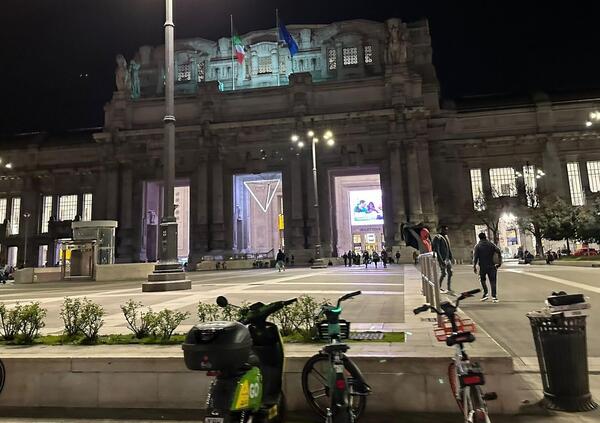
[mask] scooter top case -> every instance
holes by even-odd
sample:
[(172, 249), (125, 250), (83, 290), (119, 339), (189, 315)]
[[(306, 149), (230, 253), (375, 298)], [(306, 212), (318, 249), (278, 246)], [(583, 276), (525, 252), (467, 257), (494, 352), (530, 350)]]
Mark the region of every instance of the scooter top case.
[(248, 328), (239, 322), (218, 321), (197, 324), (190, 329), (182, 346), (185, 363), (188, 369), (202, 371), (223, 371), (239, 369), (248, 362), (252, 347), (252, 339)]

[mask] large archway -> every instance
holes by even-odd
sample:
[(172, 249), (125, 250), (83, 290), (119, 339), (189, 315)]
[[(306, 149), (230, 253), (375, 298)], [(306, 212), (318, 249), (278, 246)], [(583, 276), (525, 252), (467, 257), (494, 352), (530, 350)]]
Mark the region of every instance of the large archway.
[(383, 203), (380, 176), (377, 171), (354, 174), (350, 171), (340, 175), (332, 174), (332, 181), (335, 203), (333, 218), (335, 222), (334, 229), (334, 246), (339, 254), (349, 250), (358, 252), (366, 250), (378, 252), (385, 248)]

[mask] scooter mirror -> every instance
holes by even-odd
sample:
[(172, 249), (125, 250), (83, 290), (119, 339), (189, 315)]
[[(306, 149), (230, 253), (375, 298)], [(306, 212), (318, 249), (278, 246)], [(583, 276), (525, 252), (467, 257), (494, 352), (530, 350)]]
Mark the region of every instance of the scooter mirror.
[(228, 305), (228, 300), (223, 296), (218, 296), (216, 300), (217, 305), (218, 305), (221, 307), (227, 307)]

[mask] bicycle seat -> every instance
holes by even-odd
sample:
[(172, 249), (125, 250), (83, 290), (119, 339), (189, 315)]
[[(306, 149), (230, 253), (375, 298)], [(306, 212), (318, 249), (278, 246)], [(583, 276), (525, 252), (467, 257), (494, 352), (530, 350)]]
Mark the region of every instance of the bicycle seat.
[(330, 344), (323, 347), (323, 351), (328, 354), (336, 352), (340, 352), (344, 353), (348, 351), (349, 350), (349, 346), (345, 344), (341, 343), (337, 344)]
[(460, 343), (471, 343), (475, 341), (475, 337), (472, 333), (468, 331), (463, 331), (465, 332), (459, 332), (451, 335), (447, 337), (446, 342), (447, 346), (453, 346)]

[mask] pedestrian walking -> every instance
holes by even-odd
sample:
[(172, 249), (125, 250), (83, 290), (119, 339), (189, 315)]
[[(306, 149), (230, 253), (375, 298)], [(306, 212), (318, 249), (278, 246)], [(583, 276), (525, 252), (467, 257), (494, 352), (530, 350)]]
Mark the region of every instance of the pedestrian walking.
[(348, 264), (348, 257), (347, 253), (344, 253), (342, 256), (342, 257), (344, 261), (344, 266), (346, 267)]
[(447, 276), (447, 292), (448, 292), (452, 292), (451, 285), (451, 279), (453, 274), (452, 269), (452, 264), (453, 258), (450, 241), (448, 235), (448, 226), (440, 226), (440, 232), (434, 236), (432, 243), (432, 250), (436, 253), (436, 257), (441, 270), (439, 281), (440, 291), (444, 294), (446, 292), (443, 288), (443, 279)]
[(416, 250), (414, 251), (413, 252), (413, 256), (414, 264), (416, 265), (418, 264), (418, 260), (419, 254)]
[(281, 249), (279, 249), (277, 254), (276, 257), (276, 266), (279, 272), (283, 271), (281, 270), (285, 271), (285, 255)]
[(378, 253), (375, 250), (372, 255), (372, 260), (375, 265), (376, 269), (378, 266), (378, 262), (380, 261), (380, 257)]
[(352, 267), (353, 264), (355, 264), (355, 255), (353, 251), (351, 250), (350, 249), (347, 253), (348, 259), (348, 266), (351, 267)]
[(387, 268), (388, 260), (388, 254), (386, 250), (384, 248), (381, 253), (381, 258), (384, 268)]
[(363, 258), (363, 263), (365, 266), (365, 268), (367, 268), (369, 263), (370, 257), (369, 252), (367, 251), (365, 251), (362, 256)]
[(486, 277), (488, 278), (491, 290), (492, 299), (494, 303), (498, 303), (497, 290), (497, 269), (502, 265), (502, 256), (499, 248), (493, 243), (488, 240), (485, 233), (479, 233), (479, 241), (474, 250), (473, 268), (475, 273), (477, 274), (477, 265), (479, 265), (479, 273), (483, 294), (481, 301), (487, 301), (489, 298)]
[(399, 264), (399, 261), (401, 257), (401, 254), (398, 250), (395, 255), (396, 263), (397, 264)]

